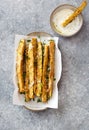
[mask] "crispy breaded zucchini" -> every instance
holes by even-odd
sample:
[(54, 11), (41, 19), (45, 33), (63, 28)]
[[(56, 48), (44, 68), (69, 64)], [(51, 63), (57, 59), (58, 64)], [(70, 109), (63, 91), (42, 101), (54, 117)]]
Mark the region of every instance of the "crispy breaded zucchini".
[(36, 80), (37, 76), (37, 38), (33, 38), (32, 40), (33, 48), (34, 61), (34, 95), (36, 92), (37, 84)]
[(84, 0), (80, 6), (81, 7), (79, 7), (71, 14), (72, 15), (68, 17), (62, 24), (64, 27), (66, 26), (76, 18), (74, 17), (77, 17), (82, 11), (86, 6), (87, 5), (87, 1), (85, 0)]
[(29, 95), (29, 65), (28, 52), (28, 44), (26, 44), (25, 54), (25, 58), (26, 70), (25, 83), (25, 101), (28, 102), (30, 100)]
[(17, 57), (16, 61), (17, 59), (16, 68), (17, 76), (19, 91), (20, 93), (24, 93), (24, 83), (23, 70), (23, 64), (24, 56), (25, 44), (25, 40), (23, 39), (21, 40), (20, 40), (17, 51)]
[(49, 87), (48, 98), (49, 98), (52, 96), (53, 88), (54, 73), (54, 67), (55, 53), (55, 45), (54, 41), (50, 41), (49, 50), (49, 54), (50, 64), (49, 62), (50, 69), (49, 74), (49, 78), (48, 89)]
[(43, 68), (42, 81), (42, 102), (46, 102), (47, 100), (47, 90), (48, 86), (47, 82), (48, 78), (47, 76), (48, 70), (47, 72), (48, 62), (48, 49), (49, 49), (48, 45), (45, 45), (44, 48), (43, 61)]
[(34, 98), (34, 54), (33, 41), (32, 43), (33, 39), (29, 44), (28, 52), (29, 66), (29, 97), (30, 99)]
[(37, 46), (37, 83), (36, 96), (40, 96), (42, 92), (42, 44), (43, 43), (39, 42), (37, 44), (38, 48)]

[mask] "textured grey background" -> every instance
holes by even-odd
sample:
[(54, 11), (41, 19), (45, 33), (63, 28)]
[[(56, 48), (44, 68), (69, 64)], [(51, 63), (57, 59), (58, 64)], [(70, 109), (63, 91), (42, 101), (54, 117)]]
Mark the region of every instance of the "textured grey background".
[(17, 106), (12, 105), (12, 97), (14, 89), (13, 80), (13, 76), (14, 46), (14, 42), (15, 34), (27, 34), (34, 31), (44, 31), (49, 33), (57, 37), (58, 35), (52, 31), (49, 23), (49, 19), (50, 15), (54, 8), (60, 4), (64, 3), (68, 3), (73, 5), (78, 6), (82, 0), (0, 0), (0, 130), (89, 130), (89, 6), (85, 9), (83, 13), (84, 17), (84, 24), (80, 32), (76, 35), (70, 38), (64, 38), (59, 36), (59, 42), (59, 46), (62, 53), (63, 65), (63, 69), (62, 78), (59, 85), (59, 106), (58, 110), (49, 109), (45, 111), (41, 112), (32, 112), (27, 110), (23, 107)]

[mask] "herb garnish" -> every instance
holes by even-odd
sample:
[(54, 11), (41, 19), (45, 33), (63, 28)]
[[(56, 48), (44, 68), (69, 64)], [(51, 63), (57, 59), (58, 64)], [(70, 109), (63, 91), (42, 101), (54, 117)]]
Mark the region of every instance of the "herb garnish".
[(35, 98), (33, 98), (33, 101), (35, 101)]
[(24, 59), (28, 59), (27, 60), (31, 58), (27, 56), (28, 55), (23, 56), (26, 58)]
[(38, 97), (37, 102), (42, 102), (41, 98), (39, 98)]
[(28, 41), (27, 39), (27, 42), (31, 42), (30, 38)]
[(43, 41), (43, 45), (46, 45), (45, 41), (44, 43)]
[(48, 65), (47, 69), (48, 73), (50, 71), (50, 67)]
[(25, 55), (25, 59), (28, 59), (28, 57), (29, 56)]
[(26, 98), (25, 97), (25, 102), (27, 102)]
[(38, 38), (40, 38), (40, 35), (38, 35)]
[(54, 82), (56, 79), (57, 78), (54, 78)]
[(20, 94), (25, 94), (25, 92), (20, 92)]

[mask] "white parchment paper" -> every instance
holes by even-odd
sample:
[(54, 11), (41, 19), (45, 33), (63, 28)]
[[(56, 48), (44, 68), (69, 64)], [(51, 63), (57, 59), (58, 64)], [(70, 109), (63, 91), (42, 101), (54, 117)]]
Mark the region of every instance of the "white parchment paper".
[(60, 50), (58, 48), (58, 37), (37, 37), (38, 41), (40, 41), (48, 43), (50, 39), (51, 40), (54, 40), (56, 45), (55, 50), (55, 78), (56, 80), (54, 81), (53, 92), (52, 98), (46, 103), (42, 103), (42, 102), (37, 103), (37, 100), (34, 101), (32, 100), (28, 102), (25, 102), (24, 94), (19, 94), (18, 89), (18, 87), (16, 77), (16, 52), (20, 39), (25, 38), (26, 40), (26, 38), (30, 39), (32, 38), (31, 36), (17, 35), (15, 37), (15, 52), (14, 67), (14, 78), (13, 76), (14, 83), (15, 89), (14, 87), (13, 100), (13, 104), (16, 105), (20, 105), (25, 106), (30, 109), (35, 110), (41, 110), (47, 108), (53, 108), (57, 109), (58, 107), (58, 88), (57, 84), (60, 79), (62, 70), (61, 54)]

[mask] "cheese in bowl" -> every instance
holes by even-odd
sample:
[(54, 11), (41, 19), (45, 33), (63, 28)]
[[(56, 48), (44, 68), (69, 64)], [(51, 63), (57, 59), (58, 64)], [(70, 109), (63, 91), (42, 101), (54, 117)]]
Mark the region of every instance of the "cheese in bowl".
[(77, 33), (81, 28), (83, 24), (83, 18), (81, 14), (79, 15), (71, 22), (66, 26), (64, 28), (63, 23), (70, 15), (71, 17), (71, 13), (72, 15), (73, 13), (76, 8), (70, 5), (62, 5), (58, 7), (52, 12), (50, 19), (50, 23), (53, 30), (59, 34), (63, 36), (64, 36), (68, 37), (73, 35)]

